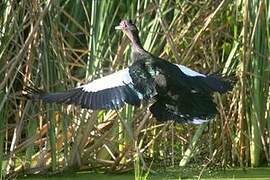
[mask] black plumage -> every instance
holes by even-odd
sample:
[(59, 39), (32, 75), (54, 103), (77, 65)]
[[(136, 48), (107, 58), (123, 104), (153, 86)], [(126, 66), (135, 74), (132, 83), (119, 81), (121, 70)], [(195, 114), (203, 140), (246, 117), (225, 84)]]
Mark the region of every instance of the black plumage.
[(84, 108), (93, 109), (117, 109), (121, 107), (126, 103), (137, 106), (139, 106), (142, 100), (146, 101), (151, 99), (153, 103), (150, 107), (150, 111), (157, 120), (162, 121), (173, 120), (180, 123), (189, 123), (200, 124), (206, 121), (217, 113), (216, 105), (213, 101), (212, 96), (214, 92), (224, 93), (232, 89), (232, 85), (231, 81), (226, 80), (217, 75), (205, 75), (194, 71), (182, 65), (174, 64), (152, 55), (143, 48), (138, 36), (138, 30), (135, 25), (129, 21), (123, 20), (117, 28), (122, 30), (128, 37), (131, 41), (132, 45), (132, 50), (131, 57), (134, 63), (129, 67), (115, 73), (96, 80), (88, 84), (63, 92), (48, 93), (36, 89), (28, 88), (28, 94), (34, 99), (40, 99), (48, 103), (62, 103), (79, 105)]

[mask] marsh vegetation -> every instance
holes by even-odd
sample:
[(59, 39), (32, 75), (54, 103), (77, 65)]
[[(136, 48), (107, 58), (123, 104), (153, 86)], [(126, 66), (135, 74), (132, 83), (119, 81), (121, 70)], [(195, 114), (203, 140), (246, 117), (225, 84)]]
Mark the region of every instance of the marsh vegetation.
[[(127, 0), (57, 1), (49, 0), (41, 1), (31, 0), (27, 1), (3, 0), (0, 4), (0, 78), (0, 167), (2, 167), (0, 177), (13, 177), (18, 175), (49, 172), (54, 173), (69, 169), (114, 172), (123, 172), (135, 168), (135, 177), (142, 177), (150, 170), (172, 167), (200, 167), (201, 171), (207, 168), (222, 167), (253, 167), (270, 164), (270, 150), (269, 80), (270, 10), (270, 3), (266, 0), (244, 0), (240, 1), (216, 0), (196, 0), (192, 1), (180, 0), (167, 1), (163, 0)], [(113, 28), (124, 18), (134, 20), (140, 30), (140, 36), (145, 49), (171, 62), (182, 64), (204, 73), (219, 73), (238, 78), (234, 88), (228, 95), (215, 94), (215, 100), (218, 104), (219, 114), (207, 124), (201, 126), (158, 122), (150, 116), (146, 106), (135, 108), (128, 105), (118, 111), (91, 111), (78, 107), (29, 101), (21, 93), (26, 86), (35, 86), (48, 91), (65, 90), (126, 67), (131, 63), (129, 58), (130, 50), (128, 39)]]

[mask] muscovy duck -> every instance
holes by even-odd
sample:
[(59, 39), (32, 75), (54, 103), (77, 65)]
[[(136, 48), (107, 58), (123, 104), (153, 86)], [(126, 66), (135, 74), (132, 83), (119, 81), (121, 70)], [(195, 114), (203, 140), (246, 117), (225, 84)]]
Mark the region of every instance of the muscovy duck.
[(233, 86), (231, 82), (217, 75), (205, 75), (194, 71), (182, 65), (174, 64), (153, 55), (145, 50), (142, 45), (138, 36), (139, 32), (136, 26), (130, 21), (122, 20), (116, 29), (121, 29), (124, 34), (130, 39), (132, 46), (132, 51), (131, 56), (133, 63), (130, 67), (126, 68), (107, 76), (95, 80), (87, 84), (62, 92), (55, 92), (51, 93), (33, 88), (27, 88), (28, 94), (34, 99), (40, 99), (48, 103), (60, 103), (80, 105), (83, 108), (91, 109), (95, 110), (100, 109), (120, 109), (125, 103), (138, 106), (144, 101), (150, 100), (154, 103), (149, 107), (150, 111), (157, 120), (162, 121), (174, 120), (179, 123), (183, 123), (200, 124), (206, 122), (217, 113), (216, 105), (213, 101), (212, 96), (214, 92), (224, 93), (232, 89)]

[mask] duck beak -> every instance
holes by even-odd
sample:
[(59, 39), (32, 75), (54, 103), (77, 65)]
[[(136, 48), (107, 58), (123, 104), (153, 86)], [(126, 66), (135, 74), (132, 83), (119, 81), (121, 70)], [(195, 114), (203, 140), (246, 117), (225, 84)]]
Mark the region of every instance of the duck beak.
[(121, 26), (116, 26), (115, 29), (117, 30), (121, 30), (122, 29)]

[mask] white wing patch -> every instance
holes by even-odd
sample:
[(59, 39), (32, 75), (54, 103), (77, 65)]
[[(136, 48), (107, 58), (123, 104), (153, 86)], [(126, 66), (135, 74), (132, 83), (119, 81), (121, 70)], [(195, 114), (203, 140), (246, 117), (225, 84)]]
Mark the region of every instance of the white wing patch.
[(174, 65), (178, 66), (179, 69), (185, 74), (189, 76), (195, 77), (193, 76), (199, 76), (206, 77), (206, 75), (199, 73), (183, 65), (177, 64)]
[(190, 122), (190, 123), (197, 124), (202, 124), (207, 122), (210, 120), (206, 120), (197, 118), (193, 118)]
[[(128, 84), (133, 83), (129, 73), (129, 69), (127, 68), (123, 69), (114, 73), (95, 80), (89, 83), (78, 87), (79, 88), (83, 88), (84, 91), (89, 92), (97, 92), (103, 90), (121, 86), (124, 86)], [(174, 64), (185, 74), (192, 77), (196, 76), (199, 76), (206, 77), (206, 75), (199, 73), (185, 66), (178, 64)]]
[(131, 78), (129, 74), (129, 70), (130, 69), (126, 68), (122, 70), (121, 70), (109, 75), (103, 77), (95, 80), (89, 83), (78, 87), (79, 88), (83, 88), (84, 91), (89, 92), (95, 92), (103, 90), (121, 86), (124, 86), (130, 83), (133, 83)]

